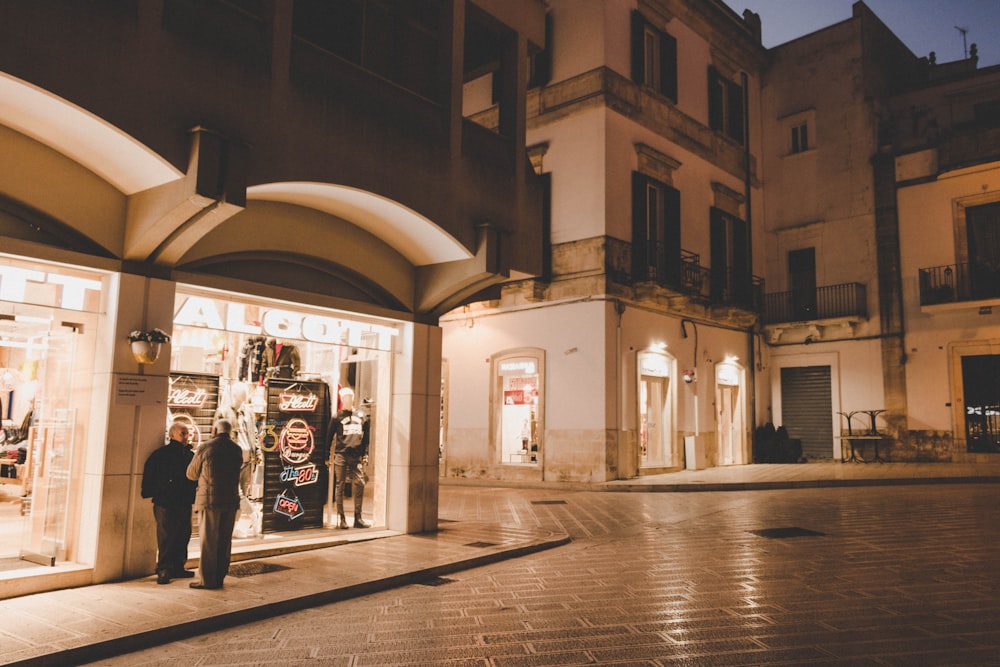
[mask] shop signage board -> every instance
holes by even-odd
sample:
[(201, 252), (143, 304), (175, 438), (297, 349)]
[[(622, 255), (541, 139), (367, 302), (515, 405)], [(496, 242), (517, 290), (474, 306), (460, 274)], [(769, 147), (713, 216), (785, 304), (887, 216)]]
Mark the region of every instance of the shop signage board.
[(265, 422), (262, 428), (262, 447), (264, 459), (264, 486), (262, 529), (264, 533), (322, 527), (329, 480), (327, 430), (330, 417), (330, 398), (328, 386), (322, 382), (275, 378), (266, 379), (266, 403)]
[(174, 325), (197, 327), (250, 335), (261, 335), (290, 340), (302, 340), (319, 343), (348, 345), (352, 347), (373, 347), (380, 350), (391, 350), (393, 340), (399, 333), (395, 327), (351, 320), (327, 315), (309, 314), (276, 308), (266, 308), (199, 296), (184, 296), (174, 317)]
[[(12, 264), (0, 264), (0, 301), (7, 301), (40, 305), (78, 311), (98, 309), (102, 284), (97, 274), (77, 275), (70, 275), (70, 268), (60, 268), (59, 272), (38, 270), (24, 266)], [(80, 270), (71, 270), (75, 273), (82, 274)]]
[(163, 376), (128, 374), (121, 374), (116, 377), (115, 396), (115, 403), (119, 405), (131, 405), (135, 406), (148, 405), (158, 405), (163, 403), (165, 395), (168, 391), (168, 379)]

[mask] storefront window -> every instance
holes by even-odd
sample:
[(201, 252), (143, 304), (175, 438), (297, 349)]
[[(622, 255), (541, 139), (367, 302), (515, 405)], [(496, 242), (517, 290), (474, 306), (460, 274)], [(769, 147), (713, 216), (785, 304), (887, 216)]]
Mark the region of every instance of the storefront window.
[(104, 306), (102, 297), (108, 293), (112, 274), (0, 255), (0, 509), (0, 558), (49, 565), (76, 558), (82, 502), (82, 478), (89, 445), (87, 441), (96, 334)]
[(367, 517), (384, 517), (384, 479), (375, 484), (387, 455), (388, 414), (379, 407), (388, 405), (389, 375), (394, 341), (398, 331), (393, 323), (351, 314), (188, 287), (178, 287), (175, 307), (168, 422), (180, 419), (195, 425), (195, 444), (208, 438), (213, 421), (224, 417), (234, 424), (234, 439), (243, 447), (245, 464), (241, 478), (242, 509), (235, 528), (236, 538), (252, 538), (262, 534), (322, 527), (334, 523), (328, 426), (339, 408), (339, 390), (348, 386), (355, 392), (354, 413), (369, 423), (369, 479), (364, 507)]
[(542, 351), (532, 354), (510, 354), (497, 358), (495, 365), (496, 389), (498, 419), (498, 447), (501, 464), (539, 464), (542, 451), (541, 445), (543, 416), (541, 398), (543, 394), (543, 358)]

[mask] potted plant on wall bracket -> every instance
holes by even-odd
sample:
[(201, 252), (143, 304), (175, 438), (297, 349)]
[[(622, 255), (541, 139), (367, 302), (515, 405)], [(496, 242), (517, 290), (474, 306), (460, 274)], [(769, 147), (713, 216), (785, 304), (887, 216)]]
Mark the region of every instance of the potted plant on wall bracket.
[(170, 342), (170, 336), (165, 332), (158, 328), (154, 328), (148, 331), (137, 330), (130, 332), (128, 337), (130, 342), (133, 356), (138, 363), (143, 364), (150, 364), (155, 362), (159, 356), (162, 344)]

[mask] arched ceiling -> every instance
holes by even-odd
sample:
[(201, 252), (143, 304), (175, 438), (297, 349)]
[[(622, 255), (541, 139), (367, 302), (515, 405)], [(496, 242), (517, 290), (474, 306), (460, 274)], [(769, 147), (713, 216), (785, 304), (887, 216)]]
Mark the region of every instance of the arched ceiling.
[(65, 155), (103, 178), (124, 194), (129, 195), (181, 178), (182, 174), (166, 161), (128, 135), (85, 110), (20, 79), (0, 72), (0, 123), (9, 127)]
[[(95, 174), (126, 196), (142, 193), (179, 181), (186, 176), (164, 159), (130, 136), (87, 111), (25, 81), (0, 72), (0, 123), (44, 145)], [(378, 239), (415, 267), (470, 259), (473, 255), (459, 242), (435, 223), (406, 206), (374, 193), (340, 185), (317, 182), (280, 182), (253, 186), (247, 189), (247, 201), (271, 202), (307, 208), (329, 215), (355, 226)]]
[(272, 201), (298, 205), (324, 212), (350, 222), (384, 241), (415, 266), (420, 266), (468, 259), (473, 255), (449, 234), (420, 214), (396, 202), (373, 193), (345, 186), (312, 182), (282, 182), (250, 187), (247, 191), (248, 200)]

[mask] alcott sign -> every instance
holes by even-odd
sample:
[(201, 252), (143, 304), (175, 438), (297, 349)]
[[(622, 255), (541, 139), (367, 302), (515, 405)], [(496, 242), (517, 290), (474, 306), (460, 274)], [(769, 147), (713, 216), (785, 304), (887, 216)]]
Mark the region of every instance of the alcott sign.
[(195, 296), (186, 296), (174, 316), (174, 324), (254, 335), (263, 335), (286, 340), (295, 339), (319, 343), (342, 344), (354, 347), (367, 347), (387, 351), (391, 350), (392, 340), (399, 333), (395, 327), (355, 321), (320, 315), (299, 313), (287, 310), (263, 308), (255, 309), (255, 320), (248, 317), (246, 304)]

